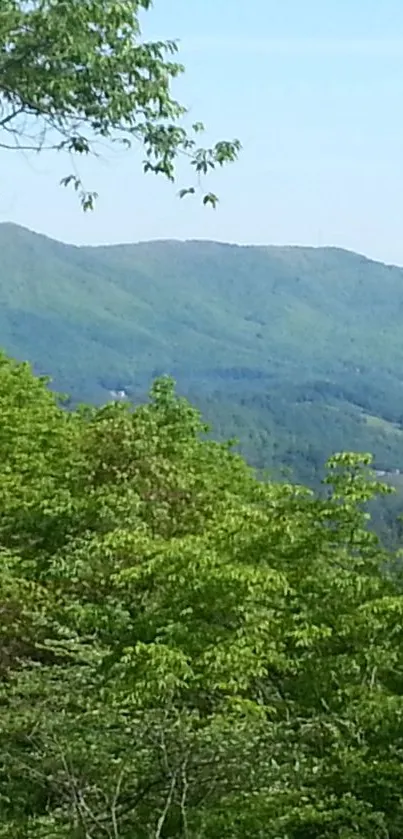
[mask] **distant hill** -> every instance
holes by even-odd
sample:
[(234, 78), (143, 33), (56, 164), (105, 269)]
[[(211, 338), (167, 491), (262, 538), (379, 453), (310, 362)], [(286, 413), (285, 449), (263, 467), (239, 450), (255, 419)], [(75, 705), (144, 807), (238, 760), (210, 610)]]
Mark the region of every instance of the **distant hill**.
[(198, 402), (220, 436), (239, 436), (248, 459), (258, 466), (290, 467), (299, 479), (314, 481), (320, 464), (335, 449), (373, 450), (379, 470), (403, 467), (403, 270), (373, 262), (359, 255), (334, 248), (272, 247), (248, 247), (197, 241), (162, 241), (107, 247), (77, 247), (65, 245), (8, 223), (0, 226), (0, 342), (9, 355), (32, 361), (35, 371), (52, 375), (56, 389), (71, 394), (73, 400), (103, 402), (121, 390), (136, 399), (142, 396), (155, 376), (170, 372), (177, 380), (179, 390)]

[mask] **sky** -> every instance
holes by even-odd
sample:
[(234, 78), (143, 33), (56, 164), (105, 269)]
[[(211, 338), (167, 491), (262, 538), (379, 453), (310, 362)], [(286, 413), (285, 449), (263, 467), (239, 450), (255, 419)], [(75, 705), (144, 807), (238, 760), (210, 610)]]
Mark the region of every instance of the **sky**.
[(202, 207), (197, 199), (178, 200), (176, 190), (190, 179), (182, 169), (177, 187), (141, 172), (142, 149), (127, 151), (106, 150), (103, 159), (87, 161), (80, 171), (87, 186), (96, 189), (100, 196), (94, 213), (82, 214), (76, 196), (59, 186), (60, 178), (69, 173), (69, 161), (59, 155), (28, 156), (12, 151), (0, 151), (0, 221), (12, 221), (62, 241), (80, 244), (131, 242), (152, 239), (204, 239), (253, 244), (294, 244), (344, 247), (383, 261), (403, 265), (403, 0), (254, 0), (155, 0), (153, 10), (144, 17), (144, 34), (147, 38), (180, 39), (180, 59), (187, 68), (174, 93), (189, 107), (192, 121), (202, 120), (208, 128), (207, 140), (239, 138), (244, 146), (239, 161), (207, 182), (221, 196), (217, 211)]

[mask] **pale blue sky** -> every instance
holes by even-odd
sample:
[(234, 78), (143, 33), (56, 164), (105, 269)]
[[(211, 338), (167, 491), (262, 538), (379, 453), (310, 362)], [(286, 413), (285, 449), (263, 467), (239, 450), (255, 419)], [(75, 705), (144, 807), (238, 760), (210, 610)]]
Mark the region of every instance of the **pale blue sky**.
[(67, 160), (45, 156), (30, 158), (4, 151), (0, 153), (1, 203), (0, 221), (11, 220), (64, 241), (83, 243), (134, 241), (155, 238), (204, 238), (247, 243), (331, 244), (357, 250), (385, 261), (403, 263), (403, 0), (215, 0), (155, 0), (154, 10), (146, 16), (146, 36), (180, 39), (186, 75), (179, 83), (177, 94), (191, 109), (192, 118), (205, 121), (211, 139), (239, 137), (245, 146), (240, 161), (210, 182), (222, 198), (217, 212), (202, 208), (197, 201), (178, 201), (174, 189), (161, 180), (141, 174), (141, 150), (108, 154), (106, 161), (92, 161), (82, 170), (86, 183), (101, 193), (95, 213), (83, 216), (73, 195), (58, 186), (58, 181), (69, 169)]

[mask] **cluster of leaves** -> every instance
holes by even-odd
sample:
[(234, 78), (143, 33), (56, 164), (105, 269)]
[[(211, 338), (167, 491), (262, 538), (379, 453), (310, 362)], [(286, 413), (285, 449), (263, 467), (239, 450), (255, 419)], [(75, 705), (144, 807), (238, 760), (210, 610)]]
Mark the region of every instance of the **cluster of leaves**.
[[(176, 61), (177, 43), (172, 41), (144, 42), (141, 38), (139, 14), (150, 9), (152, 0), (2, 0), (0, 14), (0, 124), (2, 148), (21, 148), (33, 150), (56, 149), (79, 155), (96, 154), (101, 143), (122, 143), (129, 148), (137, 140), (143, 145), (145, 153), (144, 170), (163, 175), (174, 182), (178, 155), (185, 154), (198, 176), (235, 159), (240, 149), (239, 141), (221, 141), (211, 148), (198, 148), (197, 137), (203, 129), (202, 123), (195, 123), (189, 132), (182, 124), (187, 109), (173, 98), (170, 85), (185, 69)], [(97, 193), (85, 189), (75, 170), (61, 181), (65, 185), (72, 184), (79, 194), (84, 210), (92, 209)], [(215, 206), (218, 198), (214, 193), (205, 193), (202, 202)], [(195, 185), (181, 191), (181, 195), (196, 192)]]
[(403, 602), (398, 581), (385, 572), (387, 558), (367, 529), (360, 505), (382, 490), (370, 473), (367, 458), (340, 454), (329, 463), (329, 496), (320, 500), (302, 488), (260, 482), (230, 447), (203, 439), (205, 428), (196, 409), (176, 396), (172, 380), (159, 378), (153, 386), (149, 402), (133, 410), (119, 403), (67, 413), (28, 367), (2, 358), (0, 368), (0, 542), (1, 674), (0, 765), (0, 837), (20, 839), (164, 839), (240, 839), (245, 836), (266, 839), (349, 838), (400, 839), (403, 828), (402, 786), (403, 776)]

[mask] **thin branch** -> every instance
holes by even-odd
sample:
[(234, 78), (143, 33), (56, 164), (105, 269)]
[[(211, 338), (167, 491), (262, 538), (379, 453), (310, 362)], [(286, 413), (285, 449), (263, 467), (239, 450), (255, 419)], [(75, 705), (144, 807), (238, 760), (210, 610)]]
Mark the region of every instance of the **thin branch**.
[(106, 833), (109, 839), (113, 839), (112, 835), (109, 829), (106, 824), (103, 824), (103, 821), (100, 816), (96, 815), (89, 805), (86, 801), (82, 792), (79, 792), (77, 797), (78, 799), (78, 804), (83, 822), (84, 824), (84, 817), (82, 811), (85, 811), (95, 826), (101, 829), (105, 833)]
[(55, 739), (55, 744), (59, 751), (63, 767), (65, 771), (72, 800), (73, 807), (77, 822), (81, 827), (84, 832), (85, 839), (92, 839), (91, 835), (89, 832), (85, 821), (77, 792), (75, 780), (67, 761), (64, 753), (58, 742)]
[(123, 766), (119, 774), (119, 775), (111, 805), (111, 815), (114, 839), (119, 839), (119, 832), (117, 814), (117, 806), (119, 798), (123, 780), (125, 770), (125, 766)]
[(188, 839), (189, 834), (188, 831), (188, 824), (186, 807), (187, 797), (189, 785), (187, 775), (187, 767), (189, 756), (187, 756), (184, 761), (182, 765), (181, 772), (181, 777), (182, 789), (180, 803), (180, 808), (182, 820), (182, 826), (184, 839)]
[(24, 110), (22, 106), (17, 109), (18, 110), (13, 111), (6, 116), (0, 119), (0, 128), (5, 128), (5, 126), (24, 111)]
[(155, 839), (160, 839), (163, 827), (168, 813), (171, 805), (175, 789), (177, 777), (177, 773), (175, 771), (172, 776), (169, 790), (162, 813), (158, 821), (156, 830), (155, 835)]
[(37, 144), (33, 145), (21, 145), (16, 142), (14, 145), (4, 143), (0, 141), (0, 148), (7, 150), (30, 151), (39, 152), (44, 150), (47, 151), (56, 151), (58, 147), (57, 145), (46, 146), (42, 146)]

